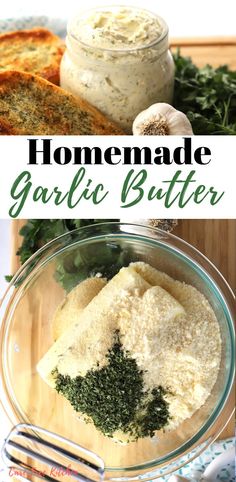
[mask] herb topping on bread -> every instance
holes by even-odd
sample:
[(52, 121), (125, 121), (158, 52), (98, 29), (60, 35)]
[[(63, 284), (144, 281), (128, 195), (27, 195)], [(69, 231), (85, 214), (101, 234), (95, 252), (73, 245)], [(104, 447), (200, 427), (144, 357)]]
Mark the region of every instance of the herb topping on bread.
[(38, 27), (28, 30), (17, 31), (0, 34), (0, 72), (7, 70), (14, 70), (27, 72), (36, 74), (58, 85), (59, 85), (59, 74), (61, 58), (65, 49), (63, 41), (57, 36), (45, 28)]
[(120, 135), (124, 134), (120, 128), (106, 118), (101, 112), (81, 98), (75, 97), (62, 89), (36, 75), (20, 72), (10, 71), (0, 72), (0, 135)]

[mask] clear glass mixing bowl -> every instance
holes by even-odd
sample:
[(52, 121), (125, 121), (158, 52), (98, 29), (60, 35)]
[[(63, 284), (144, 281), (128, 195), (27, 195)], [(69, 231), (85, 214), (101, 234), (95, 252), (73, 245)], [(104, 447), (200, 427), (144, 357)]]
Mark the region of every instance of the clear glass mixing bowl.
[[(18, 272), (12, 281), (1, 304), (1, 329), (0, 333), (1, 351), (1, 399), (6, 412), (13, 424), (23, 422), (35, 424), (57, 433), (97, 453), (105, 462), (105, 480), (123, 478), (130, 480), (141, 476), (146, 480), (160, 477), (175, 470), (205, 449), (219, 434), (231, 416), (233, 392), (232, 388), (234, 372), (234, 335), (233, 320), (235, 316), (235, 301), (233, 293), (224, 279), (210, 261), (194, 248), (182, 240), (155, 228), (117, 223), (105, 223), (79, 229), (55, 239), (37, 252)], [(94, 427), (79, 420), (69, 403), (61, 397), (40, 378), (36, 370), (36, 364), (53, 342), (50, 320), (56, 308), (66, 293), (55, 278), (55, 272), (59, 278), (64, 265), (71, 274), (72, 278), (85, 279), (91, 269), (95, 271), (115, 272), (119, 264), (127, 264), (137, 260), (142, 260), (177, 279), (193, 285), (207, 297), (217, 317), (220, 327), (222, 339), (222, 354), (221, 365), (217, 381), (211, 394), (204, 405), (190, 418), (173, 431), (160, 434), (157, 439), (143, 439), (125, 446), (119, 445), (99, 433)], [(76, 271), (74, 263), (75, 258), (77, 265)]]

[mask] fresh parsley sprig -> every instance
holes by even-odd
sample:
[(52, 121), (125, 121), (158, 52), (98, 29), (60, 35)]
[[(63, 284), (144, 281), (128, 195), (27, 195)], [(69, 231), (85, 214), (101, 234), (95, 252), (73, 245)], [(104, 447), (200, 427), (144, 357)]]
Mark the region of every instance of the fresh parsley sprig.
[(185, 113), (189, 119), (192, 125), (194, 134), (203, 135), (236, 135), (236, 71), (232, 71), (225, 65), (217, 68), (207, 65), (203, 68), (199, 68), (194, 64), (190, 58), (182, 56), (179, 51), (173, 55), (176, 69), (175, 76), (174, 101), (174, 106), (179, 110)]
[[(117, 243), (110, 243), (106, 245), (101, 243), (94, 252), (94, 247), (81, 247), (80, 250), (70, 252), (66, 255), (58, 256), (54, 275), (57, 282), (68, 292), (79, 283), (90, 276), (94, 276), (98, 273), (110, 280), (123, 266), (127, 266), (131, 260), (136, 260), (132, 254), (131, 250), (121, 248)], [(69, 234), (73, 240), (73, 230), (77, 228), (109, 221), (118, 221), (115, 219), (111, 220), (97, 219), (87, 219), (83, 220), (77, 219), (42, 219), (44, 220), (29, 219), (19, 232), (23, 239), (22, 243), (16, 254), (19, 256), (21, 264), (28, 260), (39, 248), (51, 240), (65, 233)], [(11, 281), (12, 276), (6, 276), (6, 281)], [(30, 272), (34, 264), (28, 268)]]

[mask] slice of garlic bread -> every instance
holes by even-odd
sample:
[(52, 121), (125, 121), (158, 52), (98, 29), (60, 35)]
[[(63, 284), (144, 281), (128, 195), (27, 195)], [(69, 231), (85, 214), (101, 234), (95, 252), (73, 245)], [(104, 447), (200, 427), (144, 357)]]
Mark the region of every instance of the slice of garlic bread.
[(45, 28), (37, 27), (29, 30), (16, 31), (0, 34), (0, 72), (7, 70), (14, 70), (32, 73), (38, 75), (59, 86), (59, 72), (61, 59), (65, 49), (65, 45), (61, 39)]
[(5, 71), (0, 74), (0, 135), (120, 135), (124, 134), (120, 128), (106, 118), (101, 112), (81, 98), (72, 95), (60, 88), (38, 76), (28, 73), (12, 71)]

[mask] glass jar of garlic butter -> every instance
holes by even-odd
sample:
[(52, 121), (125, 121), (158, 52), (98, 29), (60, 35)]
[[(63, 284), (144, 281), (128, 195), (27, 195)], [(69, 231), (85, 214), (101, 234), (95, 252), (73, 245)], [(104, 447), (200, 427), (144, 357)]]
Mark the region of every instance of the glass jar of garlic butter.
[(174, 74), (174, 65), (172, 57), (168, 49), (168, 28), (164, 20), (149, 11), (135, 7), (113, 6), (89, 10), (69, 22), (67, 36), (67, 48), (61, 63), (61, 86), (68, 91), (82, 97), (95, 106), (109, 118), (118, 123), (127, 133), (131, 133), (132, 123), (137, 114), (155, 102), (164, 102), (171, 103), (173, 94)]

